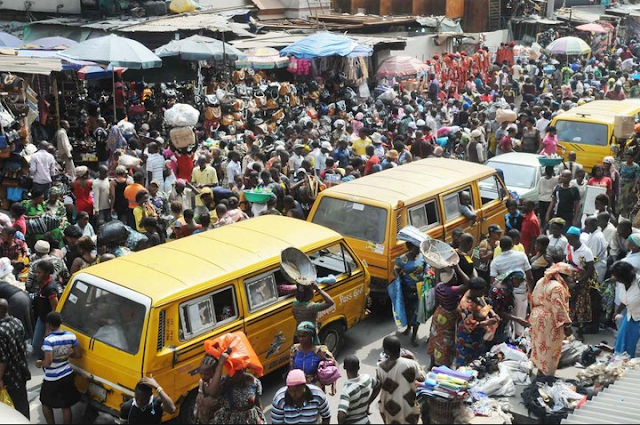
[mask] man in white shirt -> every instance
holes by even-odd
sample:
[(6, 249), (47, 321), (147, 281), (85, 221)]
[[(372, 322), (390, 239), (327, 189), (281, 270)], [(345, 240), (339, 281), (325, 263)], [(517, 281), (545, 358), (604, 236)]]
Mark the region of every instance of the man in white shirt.
[(544, 138), (546, 133), (547, 127), (549, 126), (551, 113), (550, 111), (543, 111), (545, 112), (541, 112), (539, 117), (537, 121), (536, 122), (536, 129), (538, 129), (540, 133), (542, 138)]
[(235, 151), (231, 151), (228, 155), (228, 162), (226, 170), (226, 176), (229, 187), (229, 189), (233, 189), (237, 186), (235, 180), (237, 175), (242, 175), (242, 171), (240, 161), (240, 156), (239, 152)]
[(47, 150), (50, 144), (44, 141), (38, 145), (38, 150), (31, 156), (30, 165), (30, 173), (33, 179), (33, 190), (38, 190), (44, 193), (46, 199), (48, 198), (53, 176), (58, 175), (58, 165), (54, 156), (50, 154)]
[(607, 251), (608, 245), (602, 232), (598, 225), (597, 217), (591, 216), (586, 218), (585, 223), (585, 231), (581, 235), (581, 240), (591, 251), (594, 257), (594, 265), (598, 276), (597, 278), (599, 283), (603, 282), (607, 271)]
[(302, 163), (304, 159), (303, 153), (304, 151), (304, 145), (300, 144), (301, 143), (296, 143), (293, 147), (293, 153), (290, 158), (288, 162), (289, 173), (291, 177), (295, 176)]
[(607, 243), (608, 247), (610, 247), (613, 239), (616, 235), (616, 227), (611, 223), (610, 218), (610, 214), (607, 212), (602, 212), (596, 215), (598, 222), (598, 224), (602, 232)]
[(55, 134), (55, 138), (57, 147), (57, 151), (60, 161), (64, 163), (66, 173), (71, 179), (75, 179), (75, 166), (72, 157), (72, 147), (69, 141), (67, 132), (70, 127), (69, 122), (63, 119), (60, 123), (60, 127)]
[(110, 190), (111, 185), (110, 180), (108, 177), (108, 168), (104, 165), (99, 165), (99, 177), (93, 180), (92, 191), (94, 202), (94, 213), (97, 217), (97, 221), (98, 227), (102, 224), (111, 220), (111, 213)]
[(147, 183), (148, 184), (152, 181), (156, 181), (162, 184), (164, 180), (164, 176), (165, 162), (164, 158), (159, 152), (159, 147), (156, 142), (152, 142), (147, 145), (148, 156), (146, 161)]
[(521, 60), (518, 60), (512, 67), (513, 80), (515, 81), (519, 80), (520, 76), (522, 75), (522, 71)]
[(320, 143), (318, 141), (314, 141), (311, 145), (315, 147), (309, 155), (313, 160), (313, 166), (316, 176), (326, 169), (326, 161), (329, 152), (333, 150), (331, 143), (327, 141)]
[(513, 270), (520, 270), (525, 273), (530, 287), (535, 283), (533, 277), (531, 270), (531, 266), (526, 254), (523, 252), (513, 250), (513, 242), (512, 238), (508, 236), (505, 236), (500, 239), (500, 247), (502, 251), (500, 255), (496, 258), (494, 258), (490, 265), (490, 275), (492, 284), (498, 276)]

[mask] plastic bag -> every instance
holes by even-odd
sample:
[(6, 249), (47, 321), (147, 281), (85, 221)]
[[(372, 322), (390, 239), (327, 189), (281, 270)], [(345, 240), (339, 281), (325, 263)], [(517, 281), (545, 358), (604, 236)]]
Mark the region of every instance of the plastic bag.
[(389, 284), (387, 289), (392, 305), (394, 319), (396, 324), (398, 328), (407, 326), (407, 319), (406, 312), (404, 304), (400, 278), (396, 278)]
[(170, 11), (177, 14), (182, 13), (194, 12), (198, 9), (198, 5), (192, 0), (172, 0), (169, 6)]
[(216, 338), (205, 341), (205, 351), (219, 360), (221, 354), (229, 348), (231, 348), (231, 352), (227, 361), (225, 364), (225, 368), (229, 376), (233, 376), (237, 370), (249, 369), (257, 377), (261, 377), (264, 371), (263, 367), (257, 355), (243, 331), (236, 331), (238, 332), (228, 333)]
[(527, 362), (528, 358), (526, 354), (515, 347), (505, 343), (502, 343), (491, 348), (492, 353), (502, 352), (504, 356), (504, 360), (511, 360), (523, 362)]
[(141, 165), (142, 161), (141, 159), (127, 154), (121, 154), (119, 158), (118, 159), (118, 164), (123, 166), (126, 168), (135, 168)]
[(117, 125), (120, 129), (122, 132), (126, 132), (135, 133), (135, 125), (132, 123), (125, 120), (120, 120)]
[(129, 233), (125, 224), (118, 220), (114, 220), (104, 224), (104, 225), (99, 228), (97, 236), (100, 244), (113, 245), (117, 245), (125, 243), (129, 237)]
[(496, 112), (496, 121), (500, 123), (505, 122), (515, 122), (517, 118), (517, 116), (516, 112), (511, 110), (499, 108)]
[(13, 402), (6, 388), (3, 388), (0, 392), (0, 402), (5, 404), (12, 408), (14, 408), (15, 407)]
[(474, 393), (478, 391), (483, 393), (490, 397), (494, 396), (505, 397), (510, 397), (516, 395), (516, 390), (515, 385), (509, 374), (505, 372), (500, 372), (500, 373), (491, 375), (488, 377), (478, 382), (478, 383), (473, 389)]
[(177, 103), (169, 109), (165, 111), (164, 116), (166, 122), (169, 126), (176, 127), (183, 127), (196, 126), (199, 118), (200, 112), (190, 105)]
[(379, 95), (378, 99), (384, 102), (384, 101), (389, 102), (393, 101), (397, 96), (397, 93), (392, 89), (394, 88), (389, 88)]

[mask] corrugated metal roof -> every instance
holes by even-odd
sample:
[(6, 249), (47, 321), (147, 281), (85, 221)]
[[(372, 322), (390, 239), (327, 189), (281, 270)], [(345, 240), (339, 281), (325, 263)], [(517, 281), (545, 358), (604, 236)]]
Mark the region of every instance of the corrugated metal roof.
[(232, 22), (227, 17), (212, 13), (191, 13), (157, 18), (118, 29), (122, 33), (135, 32), (152, 32), (156, 33), (165, 32), (174, 32), (182, 30), (194, 31), (195, 30), (205, 30), (213, 32), (232, 32), (236, 35), (250, 37), (254, 35), (248, 31), (249, 25)]
[[(244, 39), (234, 40), (229, 43), (240, 49), (245, 49), (261, 47), (268, 47), (279, 48), (287, 46), (306, 37), (311, 34), (290, 34), (281, 31), (279, 32), (270, 32), (266, 34), (256, 36), (251, 39)], [(361, 44), (368, 46), (375, 46), (379, 44), (385, 44), (406, 43), (406, 39), (398, 37), (380, 37), (346, 34), (346, 36)]]
[(56, 58), (40, 58), (26, 57), (11, 55), (0, 55), (0, 71), (5, 72), (48, 75), (52, 72), (62, 70), (62, 63), (60, 59)]
[(286, 9), (286, 6), (279, 0), (252, 0), (252, 3), (261, 10), (274, 10)]

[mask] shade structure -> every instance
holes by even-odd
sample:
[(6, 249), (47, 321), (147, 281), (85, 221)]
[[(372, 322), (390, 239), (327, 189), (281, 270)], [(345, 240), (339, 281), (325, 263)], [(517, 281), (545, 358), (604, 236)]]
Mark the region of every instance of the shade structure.
[(78, 44), (78, 42), (64, 37), (55, 36), (53, 37), (46, 37), (31, 41), (25, 44), (22, 48), (31, 48), (47, 50), (64, 50), (70, 47), (72, 47)]
[(234, 61), (247, 58), (245, 54), (231, 45), (213, 38), (198, 35), (194, 35), (180, 40), (174, 40), (156, 49), (155, 52), (159, 57), (165, 57), (178, 56), (185, 60), (221, 60), (225, 59)]
[(146, 47), (137, 41), (114, 35), (102, 37), (87, 40), (61, 52), (59, 56), (79, 60), (85, 60), (122, 67), (137, 69), (145, 69), (158, 67), (162, 66), (162, 60)]
[(591, 52), (591, 48), (581, 39), (577, 37), (563, 37), (555, 40), (546, 47), (546, 51), (551, 54), (574, 55), (581, 55), (586, 54)]
[(587, 24), (581, 25), (576, 27), (577, 30), (586, 32), (601, 33), (607, 33), (608, 31), (606, 28), (599, 24), (595, 23), (589, 23)]
[(288, 58), (280, 56), (278, 50), (268, 47), (259, 47), (245, 51), (246, 59), (236, 62), (235, 64), (238, 69), (242, 68), (265, 69), (286, 68), (289, 62)]
[(293, 56), (300, 59), (312, 59), (317, 57), (336, 56), (369, 56), (374, 52), (371, 47), (360, 45), (348, 37), (327, 32), (321, 32), (309, 36), (294, 43), (280, 51), (280, 56)]
[(375, 75), (378, 77), (387, 77), (416, 75), (419, 73), (425, 72), (429, 69), (428, 65), (416, 58), (408, 56), (393, 56), (383, 61)]
[(113, 67), (111, 64), (105, 67), (97, 65), (92, 66), (85, 66), (78, 70), (78, 75), (80, 79), (87, 80), (91, 80), (108, 79), (112, 78), (113, 71), (120, 75), (127, 69), (123, 67)]
[(5, 47), (16, 48), (24, 44), (24, 42), (18, 38), (12, 35), (5, 32), (0, 32), (0, 47)]

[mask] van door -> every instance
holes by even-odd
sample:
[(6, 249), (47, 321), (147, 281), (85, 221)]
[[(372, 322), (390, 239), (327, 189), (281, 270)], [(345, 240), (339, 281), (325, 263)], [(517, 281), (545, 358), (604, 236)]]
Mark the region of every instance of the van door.
[(464, 191), (470, 194), (472, 203), (471, 208), (479, 215), (477, 201), (472, 185), (468, 185), (440, 195), (440, 201), (442, 205), (442, 211), (444, 218), (444, 240), (450, 242), (453, 230), (457, 228), (461, 228), (467, 233), (472, 234), (478, 241), (480, 236), (478, 222), (481, 218), (478, 216), (475, 221), (468, 219), (462, 215), (461, 208), (460, 196)]
[(480, 230), (482, 234), (488, 234), (488, 227), (492, 224), (498, 224), (501, 228), (505, 228), (505, 221), (506, 207), (505, 202), (509, 193), (506, 188), (500, 180), (497, 175), (493, 175), (477, 182), (480, 194), (480, 200), (481, 204), (479, 218), (481, 223)]

